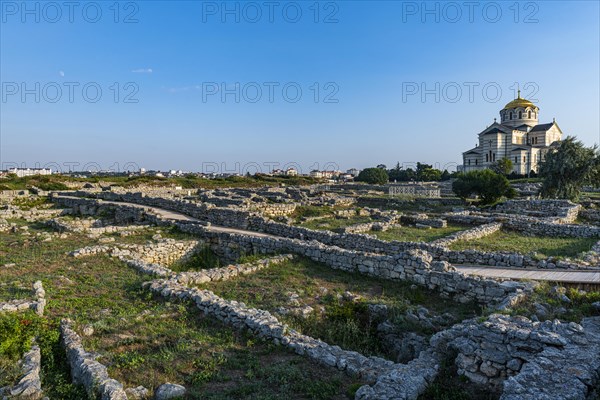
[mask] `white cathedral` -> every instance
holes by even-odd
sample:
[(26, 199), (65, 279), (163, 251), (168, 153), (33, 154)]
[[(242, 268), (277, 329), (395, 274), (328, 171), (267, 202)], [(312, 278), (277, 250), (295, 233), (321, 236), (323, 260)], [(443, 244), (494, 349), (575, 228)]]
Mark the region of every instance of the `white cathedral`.
[(462, 171), (466, 172), (490, 167), (494, 163), (503, 158), (509, 158), (513, 164), (513, 172), (524, 175), (531, 171), (538, 172), (540, 163), (544, 158), (550, 147), (554, 143), (560, 141), (563, 134), (556, 121), (544, 124), (538, 124), (539, 109), (535, 104), (528, 100), (521, 98), (519, 90), (517, 98), (506, 105), (500, 112), (501, 121), (499, 124), (494, 118), (494, 123), (478, 134), (479, 142), (476, 147), (463, 153), (463, 166)]

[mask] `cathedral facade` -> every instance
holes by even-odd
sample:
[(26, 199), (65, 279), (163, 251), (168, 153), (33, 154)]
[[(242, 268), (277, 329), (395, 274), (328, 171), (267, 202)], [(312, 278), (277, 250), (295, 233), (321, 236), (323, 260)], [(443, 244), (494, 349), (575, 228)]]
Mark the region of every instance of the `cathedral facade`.
[(518, 97), (506, 105), (500, 112), (500, 124), (494, 118), (494, 123), (478, 134), (478, 142), (477, 146), (463, 153), (463, 172), (488, 168), (492, 166), (495, 162), (506, 157), (512, 161), (514, 173), (525, 175), (532, 171), (536, 173), (539, 171), (539, 166), (552, 144), (561, 140), (563, 134), (556, 121), (539, 125), (539, 108), (531, 101), (521, 98), (519, 90)]

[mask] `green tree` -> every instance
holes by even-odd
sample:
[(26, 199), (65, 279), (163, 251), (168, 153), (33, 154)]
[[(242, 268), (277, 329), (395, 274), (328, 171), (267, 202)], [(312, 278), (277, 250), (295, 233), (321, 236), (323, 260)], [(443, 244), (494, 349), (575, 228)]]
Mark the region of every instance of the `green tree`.
[(388, 174), (390, 182), (391, 181), (398, 181), (402, 180), (400, 178), (402, 174), (402, 167), (401, 167), (399, 162), (397, 162), (396, 166), (393, 168), (388, 170)]
[(444, 181), (450, 180), (452, 178), (452, 174), (446, 169), (445, 169), (442, 174), (441, 176), (441, 180)]
[(439, 170), (434, 168), (430, 165), (417, 162), (417, 169), (416, 173), (417, 177), (417, 180), (422, 181), (440, 181), (443, 173)]
[(361, 171), (358, 176), (356, 180), (358, 181), (365, 182), (371, 184), (384, 184), (388, 182), (389, 178), (388, 174), (386, 170), (381, 168), (366, 168)]
[(495, 162), (491, 167), (492, 170), (497, 173), (500, 174), (507, 176), (512, 172), (513, 168), (513, 162), (508, 158), (501, 158), (501, 159)]
[(541, 195), (546, 198), (557, 198), (574, 200), (578, 199), (583, 185), (600, 185), (600, 155), (597, 146), (589, 148), (579, 141), (574, 137), (570, 136), (556, 145), (547, 153), (545, 159), (540, 168), (540, 175), (543, 179)]
[(453, 183), (453, 191), (461, 198), (466, 199), (474, 195), (479, 196), (482, 204), (490, 204), (494, 203), (504, 196), (510, 198), (514, 197), (515, 193), (508, 180), (505, 176), (487, 169), (458, 174), (457, 178)]

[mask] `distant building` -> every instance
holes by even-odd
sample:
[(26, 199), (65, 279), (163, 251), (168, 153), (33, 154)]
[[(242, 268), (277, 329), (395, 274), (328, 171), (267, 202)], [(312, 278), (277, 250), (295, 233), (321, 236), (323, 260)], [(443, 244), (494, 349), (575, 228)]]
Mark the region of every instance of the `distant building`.
[(409, 183), (405, 184), (398, 184), (390, 185), (388, 189), (389, 196), (400, 196), (405, 195), (418, 197), (439, 198), (441, 197), (441, 189), (438, 185), (422, 184), (418, 184)]
[(346, 174), (349, 174), (353, 176), (353, 177), (357, 177), (358, 176), (360, 172), (359, 170), (355, 168), (351, 168), (346, 171)]
[(342, 171), (322, 171), (314, 170), (310, 172), (310, 177), (317, 178), (332, 179), (339, 178), (342, 173), (340, 172)]
[(323, 178), (330, 179), (336, 178), (340, 176), (341, 175), (341, 171), (322, 171), (323, 177)]
[(298, 171), (294, 168), (289, 168), (285, 171), (285, 175), (288, 176), (298, 176)]
[(49, 175), (53, 174), (51, 169), (43, 168), (12, 168), (7, 170), (7, 174), (14, 174), (18, 176), (16, 177), (21, 177), (41, 175)]
[(519, 90), (518, 98), (508, 103), (500, 112), (501, 123), (497, 123), (495, 118), (493, 124), (478, 134), (479, 142), (477, 146), (463, 153), (463, 161), (462, 172), (489, 168), (497, 161), (503, 158), (509, 158), (513, 164), (513, 172), (522, 175), (528, 174), (530, 171), (539, 172), (539, 165), (549, 150), (552, 144), (561, 140), (563, 133), (556, 122), (542, 124), (538, 124), (539, 109), (535, 104), (528, 100), (521, 98)]

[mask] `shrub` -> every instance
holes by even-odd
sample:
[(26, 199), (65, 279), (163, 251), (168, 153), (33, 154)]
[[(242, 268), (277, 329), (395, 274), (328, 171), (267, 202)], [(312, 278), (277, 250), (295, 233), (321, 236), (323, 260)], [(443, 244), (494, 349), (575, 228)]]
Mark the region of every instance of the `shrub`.
[(577, 200), (580, 194), (582, 187), (587, 184), (600, 185), (600, 153), (596, 146), (589, 148), (585, 147), (581, 141), (577, 141), (574, 137), (567, 137), (565, 140), (555, 145), (553, 149), (548, 152), (545, 159), (540, 168), (540, 175), (544, 178), (541, 193), (543, 197), (552, 198), (560, 198), (573, 200)]
[(459, 174), (452, 187), (456, 195), (464, 199), (468, 198), (473, 195), (479, 195), (482, 204), (491, 204), (497, 201), (504, 196), (510, 198), (514, 197), (516, 193), (510, 186), (508, 179), (504, 176), (496, 173), (488, 169), (484, 169), (461, 174)]
[(389, 178), (388, 174), (386, 170), (381, 168), (366, 168), (360, 172), (356, 180), (361, 182), (365, 182), (371, 184), (378, 184), (382, 185), (388, 182)]

